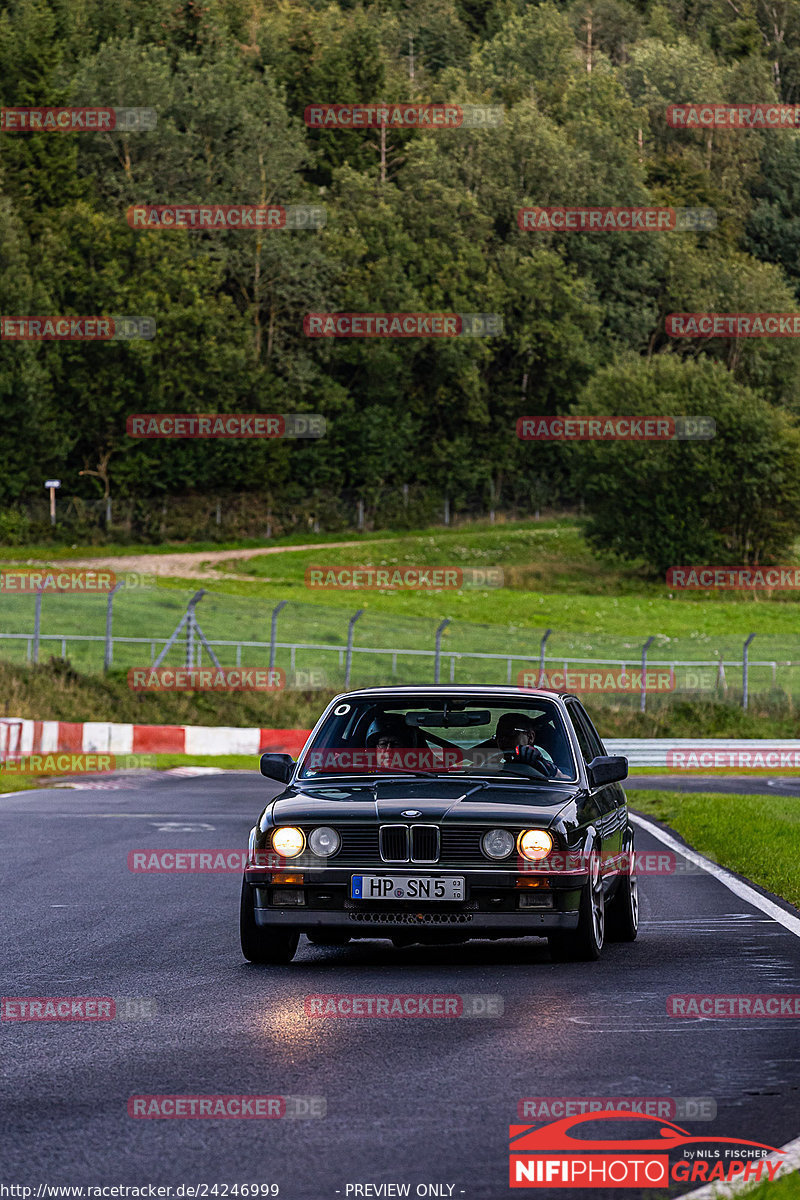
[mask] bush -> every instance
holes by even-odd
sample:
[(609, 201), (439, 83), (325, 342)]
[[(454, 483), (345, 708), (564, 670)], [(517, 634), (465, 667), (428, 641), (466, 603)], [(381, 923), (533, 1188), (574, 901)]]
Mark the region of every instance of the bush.
[(736, 383), (725, 367), (710, 360), (683, 360), (666, 353), (649, 360), (630, 357), (599, 372), (587, 386), (574, 412), (583, 415), (682, 415), (711, 417), (716, 423), (716, 435), (708, 441), (613, 441), (580, 443), (573, 447), (577, 483), (590, 513), (586, 537), (596, 549), (613, 552), (630, 561), (644, 561), (654, 574), (676, 565), (774, 563), (789, 553), (800, 526), (800, 432), (786, 412), (773, 407), (752, 390)]
[(17, 507), (0, 510), (0, 544), (8, 546), (20, 546), (26, 544), (30, 539), (31, 522), (27, 515)]

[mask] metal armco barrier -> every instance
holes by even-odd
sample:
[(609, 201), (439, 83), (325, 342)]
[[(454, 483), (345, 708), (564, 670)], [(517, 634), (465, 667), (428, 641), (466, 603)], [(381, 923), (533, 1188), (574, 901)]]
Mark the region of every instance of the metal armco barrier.
[[(754, 753), (767, 749), (792, 751), (800, 754), (800, 739), (708, 739), (696, 738), (662, 739), (631, 738), (627, 739), (605, 739), (604, 743), (609, 755), (623, 755), (628, 759), (630, 772), (634, 772), (637, 766), (651, 766), (667, 768), (667, 755), (670, 750), (750, 751)], [(670, 767), (671, 772), (677, 768)]]

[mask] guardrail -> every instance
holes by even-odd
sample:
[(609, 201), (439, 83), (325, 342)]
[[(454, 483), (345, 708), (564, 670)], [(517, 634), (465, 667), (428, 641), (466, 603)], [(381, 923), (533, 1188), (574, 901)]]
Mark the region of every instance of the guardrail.
[[(623, 755), (628, 759), (630, 772), (634, 772), (637, 766), (657, 766), (673, 771), (690, 768), (668, 763), (669, 751), (683, 751), (686, 760), (689, 751), (732, 751), (744, 769), (743, 756), (749, 752), (754, 756), (765, 753), (765, 747), (769, 746), (769, 753), (786, 751), (798, 756), (797, 766), (800, 766), (800, 739), (747, 739), (707, 738), (651, 739), (643, 738), (615, 739), (603, 739), (609, 755)], [(704, 764), (702, 753), (698, 755), (700, 768), (706, 765), (713, 767), (713, 763)], [(768, 768), (773, 763), (765, 762)], [(780, 762), (775, 762), (774, 766), (780, 766)], [(754, 760), (751, 765), (758, 765)]]

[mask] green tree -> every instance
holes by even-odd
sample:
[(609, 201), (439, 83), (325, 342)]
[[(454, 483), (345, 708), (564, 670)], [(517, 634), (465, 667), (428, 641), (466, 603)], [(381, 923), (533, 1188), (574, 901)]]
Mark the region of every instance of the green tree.
[(583, 415), (704, 416), (716, 422), (716, 435), (709, 441), (597, 441), (582, 443), (574, 449), (576, 482), (590, 512), (586, 535), (596, 548), (644, 563), (656, 573), (676, 565), (774, 563), (789, 553), (800, 528), (800, 432), (788, 414), (774, 408), (753, 390), (734, 383), (722, 365), (706, 360), (687, 362), (667, 353), (648, 361), (630, 357), (595, 374), (574, 411)]

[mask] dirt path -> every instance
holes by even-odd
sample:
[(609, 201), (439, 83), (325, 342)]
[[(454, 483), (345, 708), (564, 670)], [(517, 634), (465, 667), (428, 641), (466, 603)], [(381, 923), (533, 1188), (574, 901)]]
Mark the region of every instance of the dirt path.
[(331, 548), (348, 547), (361, 544), (357, 541), (336, 542), (213, 551), (155, 554), (136, 554), (59, 560), (70, 567), (87, 568), (108, 568), (116, 573), (131, 572), (161, 576), (210, 580), (229, 579), (244, 580), (256, 578), (263, 582), (268, 582), (261, 576), (249, 576), (244, 573), (228, 573), (212, 569), (213, 565), (236, 560), (244, 560), (255, 557), (319, 549), (323, 551)]

